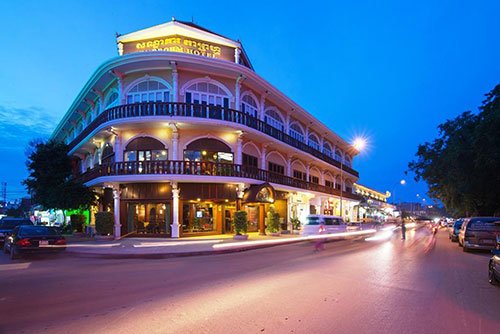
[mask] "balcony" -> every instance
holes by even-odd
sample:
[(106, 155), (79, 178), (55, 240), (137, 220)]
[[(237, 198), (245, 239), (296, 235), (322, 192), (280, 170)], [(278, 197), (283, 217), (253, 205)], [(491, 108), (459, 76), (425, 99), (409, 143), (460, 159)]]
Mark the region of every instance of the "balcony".
[(340, 162), (301, 141), (290, 136), (284, 132), (273, 127), (257, 118), (236, 110), (218, 106), (197, 104), (178, 103), (168, 102), (146, 102), (118, 106), (107, 109), (93, 120), (78, 136), (69, 143), (70, 150), (92, 133), (98, 127), (103, 124), (114, 120), (131, 118), (163, 116), (200, 118), (225, 121), (239, 124), (256, 130), (302, 151), (310, 154), (357, 177), (359, 177), (359, 173), (353, 169), (343, 164), (342, 167)]
[[(135, 161), (131, 162), (118, 162), (100, 165), (77, 177), (78, 181), (85, 183), (99, 177), (131, 175), (200, 175), (224, 177), (233, 177), (251, 179), (278, 184), (311, 191), (320, 192), (331, 195), (340, 196), (341, 193), (339, 189), (328, 187), (264, 170), (259, 169), (255, 167), (232, 164), (205, 162), (175, 161)], [(351, 193), (343, 192), (342, 197), (357, 200), (361, 199), (358, 195)]]

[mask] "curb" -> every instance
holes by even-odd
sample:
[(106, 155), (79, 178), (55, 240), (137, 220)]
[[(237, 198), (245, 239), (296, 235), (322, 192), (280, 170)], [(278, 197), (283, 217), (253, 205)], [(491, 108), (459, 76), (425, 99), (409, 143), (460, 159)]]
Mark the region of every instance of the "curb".
[[(116, 259), (162, 259), (180, 257), (200, 256), (215, 255), (243, 252), (253, 250), (273, 247), (305, 242), (310, 242), (310, 240), (292, 240), (281, 243), (275, 244), (270, 244), (254, 245), (246, 247), (245, 246), (219, 250), (196, 251), (188, 252), (162, 253), (145, 253), (113, 254), (99, 253), (66, 251), (65, 253), (73, 257), (86, 258)], [(336, 240), (332, 240), (328, 242), (335, 241)]]

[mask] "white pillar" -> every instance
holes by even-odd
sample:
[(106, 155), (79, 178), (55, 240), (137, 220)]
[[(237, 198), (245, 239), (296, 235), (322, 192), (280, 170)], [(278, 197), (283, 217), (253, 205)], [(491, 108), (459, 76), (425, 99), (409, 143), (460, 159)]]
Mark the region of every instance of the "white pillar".
[(119, 239), (121, 235), (120, 213), (120, 199), (121, 191), (118, 189), (113, 189), (114, 207), (114, 237), (115, 239)]
[(178, 102), (178, 78), (178, 73), (176, 65), (176, 62), (170, 62), (170, 63), (172, 67), (172, 76), (173, 90), (172, 95), (173, 93), (173, 98), (172, 102)]
[(287, 156), (287, 167), (286, 176), (287, 176), (291, 177), (292, 175), (292, 161), (293, 157), (291, 156)]
[(259, 114), (258, 116), (260, 120), (264, 121), (265, 109), (265, 103), (266, 95), (262, 94), (264, 95), (261, 95), (260, 104), (260, 109)]
[(122, 138), (120, 133), (116, 132), (118, 133), (115, 133), (114, 142), (114, 148), (115, 158), (115, 162), (122, 162), (123, 160), (123, 159)]
[(240, 165), (242, 164), (242, 153), (243, 155), (242, 148), (242, 144), (243, 140), (242, 138), (242, 134), (239, 134), (237, 140), (236, 155), (235, 160), (235, 164)]
[(173, 132), (172, 131), (171, 144), (171, 160), (175, 160), (173, 161), (179, 160), (178, 153), (178, 143), (179, 135), (178, 130), (175, 124), (176, 123), (171, 123), (169, 124)]
[(240, 57), (241, 51), (238, 47), (237, 49), (236, 47), (234, 55), (235, 59), (235, 63), (239, 64), (240, 62)]
[(267, 146), (263, 146), (261, 153), (261, 169), (263, 170), (267, 170), (266, 161)]
[(307, 165), (306, 168), (306, 178), (307, 182), (310, 182), (310, 165)]
[(179, 220), (179, 194), (180, 190), (177, 186), (177, 183), (173, 182), (172, 185), (172, 199), (173, 197), (172, 206), (172, 216), (171, 233), (171, 237), (174, 238), (179, 238), (179, 231), (180, 227)]

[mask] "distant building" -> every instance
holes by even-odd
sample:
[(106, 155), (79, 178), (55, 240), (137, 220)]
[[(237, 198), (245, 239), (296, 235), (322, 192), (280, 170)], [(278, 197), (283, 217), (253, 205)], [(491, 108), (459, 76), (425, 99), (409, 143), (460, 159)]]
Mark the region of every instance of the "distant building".
[(357, 220), (384, 220), (395, 216), (396, 206), (391, 204), (387, 203), (387, 199), (391, 194), (387, 192), (384, 193), (360, 184), (356, 183), (354, 185), (355, 192), (362, 198), (359, 204)]

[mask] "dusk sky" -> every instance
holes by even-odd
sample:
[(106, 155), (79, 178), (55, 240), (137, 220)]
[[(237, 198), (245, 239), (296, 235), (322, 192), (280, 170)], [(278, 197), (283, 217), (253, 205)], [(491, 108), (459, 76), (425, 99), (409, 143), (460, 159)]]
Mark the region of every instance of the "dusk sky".
[[(27, 176), (25, 150), (27, 144), (32, 138), (48, 137), (92, 74), (102, 62), (118, 55), (116, 49), (115, 32), (123, 34), (170, 21), (172, 16), (180, 20), (190, 21), (232, 39), (240, 39), (257, 73), (349, 142), (357, 135), (367, 136), (369, 143), (368, 149), (355, 159), (354, 166), (360, 173), (360, 183), (381, 191), (396, 191), (396, 200), (418, 201), (416, 194), (425, 195), (425, 184), (416, 184), (411, 175), (404, 175), (408, 162), (412, 160), (419, 144), (437, 137), (437, 125), (467, 110), (476, 112), (486, 93), (500, 82), (500, 0), (466, 1), (303, 1), (299, 2), (281, 1), (99, 1), (95, 0), (71, 1), (0, 1), (1, 50), (0, 55), (0, 137), (3, 144), (0, 148), (0, 182), (7, 182), (7, 198), (12, 200), (26, 195), (20, 181)], [(398, 183), (403, 177), (408, 181), (404, 187)]]

